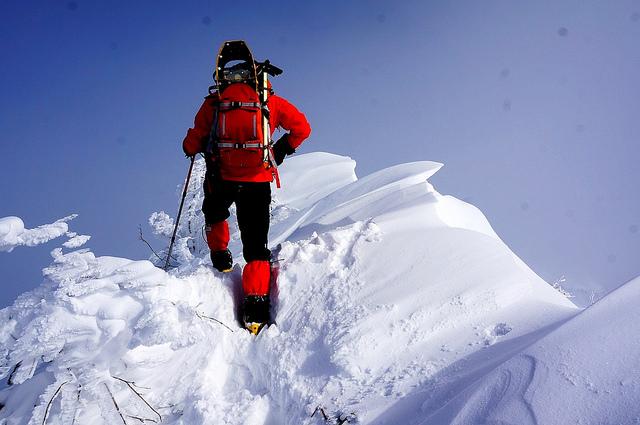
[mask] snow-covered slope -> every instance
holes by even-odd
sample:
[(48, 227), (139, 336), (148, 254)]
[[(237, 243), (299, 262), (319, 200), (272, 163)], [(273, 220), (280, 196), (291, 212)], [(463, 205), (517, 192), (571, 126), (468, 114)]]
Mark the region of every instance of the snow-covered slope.
[(640, 333), (640, 278), (636, 278), (615, 291), (555, 331), (540, 340), (472, 385), (423, 423), (464, 424), (505, 423), (530, 424), (632, 424), (640, 422), (640, 341), (638, 337)]
[[(442, 165), (425, 161), (391, 167), (357, 180), (352, 159), (316, 152), (291, 158), (281, 170), (284, 189), (276, 192), (270, 241), (282, 244), (276, 323), (254, 338), (237, 326), (234, 311), (239, 296), (240, 266), (227, 276), (210, 270), (200, 212), (203, 163), (197, 162), (171, 273), (165, 273), (150, 262), (95, 256), (88, 250), (54, 250), (54, 263), (44, 270), (45, 284), (0, 312), (1, 365), (0, 424), (47, 423), (107, 424), (155, 421), (171, 424), (310, 424), (333, 423), (418, 424), (450, 405), (473, 383), (578, 312), (574, 305), (534, 274), (495, 234), (481, 212), (467, 203), (439, 194), (427, 181)], [(158, 212), (149, 220), (158, 235), (169, 235), (171, 218)], [(240, 251), (236, 228), (232, 225), (232, 249), (237, 259)]]

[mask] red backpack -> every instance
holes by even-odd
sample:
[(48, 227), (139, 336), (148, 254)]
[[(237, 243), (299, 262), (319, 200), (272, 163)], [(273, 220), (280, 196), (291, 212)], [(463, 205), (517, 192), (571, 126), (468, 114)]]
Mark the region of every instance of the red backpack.
[(268, 75), (280, 75), (282, 70), (274, 66), (267, 60), (261, 63), (255, 62), (247, 44), (243, 40), (225, 41), (218, 52), (214, 79), (218, 85), (210, 87), (210, 91), (215, 88), (219, 89), (214, 122), (211, 131), (210, 144), (207, 151), (214, 154), (221, 177), (227, 180), (257, 182), (276, 181), (276, 186), (280, 187), (277, 169), (273, 155), (270, 138), (270, 129), (267, 105), (268, 85)]
[(246, 83), (239, 82), (231, 84), (220, 93), (217, 106), (216, 129), (215, 137), (221, 171), (224, 177), (228, 179), (244, 179), (256, 174), (262, 173), (268, 164), (268, 154), (263, 144), (263, 127), (261, 103), (256, 90)]

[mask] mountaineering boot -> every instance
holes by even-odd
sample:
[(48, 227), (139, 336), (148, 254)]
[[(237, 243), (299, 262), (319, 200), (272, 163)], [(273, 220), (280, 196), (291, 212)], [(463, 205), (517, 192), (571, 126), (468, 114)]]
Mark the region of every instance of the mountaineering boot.
[(249, 330), (252, 334), (257, 335), (264, 326), (269, 323), (270, 317), (270, 302), (269, 295), (258, 296), (256, 295), (250, 295), (245, 297), (243, 305), (243, 322), (247, 330)]
[(233, 264), (233, 260), (231, 252), (227, 249), (223, 250), (213, 251), (210, 254), (213, 267), (222, 272), (228, 272), (232, 270)]

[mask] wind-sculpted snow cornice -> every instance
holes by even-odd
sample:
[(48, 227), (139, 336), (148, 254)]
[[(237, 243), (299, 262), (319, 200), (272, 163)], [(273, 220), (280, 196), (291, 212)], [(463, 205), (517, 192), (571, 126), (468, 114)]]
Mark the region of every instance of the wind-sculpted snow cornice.
[[(373, 173), (339, 189), (323, 199), (316, 205), (313, 212), (306, 219), (303, 225), (315, 222), (324, 224), (335, 223), (349, 217), (355, 220), (365, 219), (393, 209), (398, 204), (394, 202), (384, 202), (386, 197), (400, 194), (401, 198), (403, 191), (420, 184), (420, 189), (411, 195), (422, 195), (432, 192), (434, 188), (427, 182), (444, 164), (428, 161), (420, 161), (398, 165)], [(404, 194), (409, 195), (406, 191)]]
[[(31, 247), (40, 245), (67, 234), (68, 230), (68, 222), (76, 218), (78, 214), (73, 214), (58, 220), (52, 223), (39, 226), (33, 229), (26, 229), (23, 221), (18, 217), (12, 216), (0, 218), (0, 251), (10, 252), (15, 248), (19, 246), (26, 246)], [(84, 239), (88, 240), (87, 236), (83, 238)], [(76, 243), (81, 243), (78, 239)]]

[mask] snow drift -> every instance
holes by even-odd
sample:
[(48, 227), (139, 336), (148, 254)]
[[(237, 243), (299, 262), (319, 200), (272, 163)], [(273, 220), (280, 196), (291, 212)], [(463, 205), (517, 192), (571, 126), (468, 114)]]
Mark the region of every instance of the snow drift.
[(640, 312), (637, 307), (640, 297), (640, 278), (636, 278), (587, 309), (566, 324), (538, 341), (473, 384), (423, 423), (470, 424), (482, 423), (557, 424), (579, 423), (590, 424), (631, 424), (640, 422), (640, 343), (637, 337), (640, 331)]
[[(204, 165), (197, 161), (170, 273), (165, 273), (151, 262), (94, 256), (89, 249), (53, 251), (54, 263), (44, 269), (45, 282), (37, 289), (18, 298), (13, 306), (0, 311), (0, 375), (4, 378), (0, 392), (0, 424), (74, 423), (83, 424), (161, 422), (169, 424), (318, 424), (326, 423), (411, 424), (469, 423), (459, 411), (470, 400), (477, 401), (475, 412), (493, 408), (474, 395), (491, 385), (494, 374), (514, 363), (514, 375), (527, 369), (516, 361), (535, 342), (560, 333), (564, 323), (579, 312), (574, 305), (530, 270), (496, 235), (482, 213), (471, 205), (437, 192), (428, 180), (442, 165), (426, 161), (398, 165), (357, 180), (352, 159), (321, 153), (293, 156), (281, 170), (284, 189), (275, 193), (270, 241), (280, 245), (281, 264), (275, 322), (255, 338), (238, 327), (234, 311), (240, 285), (240, 265), (226, 276), (213, 271), (208, 264), (206, 245), (202, 237), (201, 192)], [(159, 236), (166, 236), (173, 220), (161, 211), (151, 216), (150, 223)], [(240, 259), (239, 235), (232, 221), (232, 252)]]
[(77, 217), (77, 215), (71, 215), (51, 223), (40, 226), (34, 229), (26, 229), (23, 221), (18, 217), (13, 216), (0, 218), (0, 251), (11, 252), (16, 246), (27, 246), (31, 247), (43, 244), (66, 234), (71, 238), (67, 243), (69, 247), (78, 247), (88, 241), (89, 237), (84, 235), (79, 236), (74, 233), (68, 232), (68, 222)]

